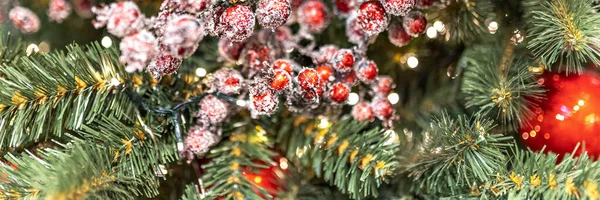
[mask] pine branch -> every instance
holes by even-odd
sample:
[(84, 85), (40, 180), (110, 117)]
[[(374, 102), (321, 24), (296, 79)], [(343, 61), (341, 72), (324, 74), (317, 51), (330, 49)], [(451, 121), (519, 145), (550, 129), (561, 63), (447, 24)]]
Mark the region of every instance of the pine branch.
[(430, 9), (435, 13), (429, 13), (434, 16), (433, 19), (441, 21), (445, 26), (446, 33), (445, 34), (445, 40), (453, 44), (466, 43), (470, 43), (477, 39), (482, 34), (489, 33), (485, 21), (486, 19), (495, 18), (494, 6), (489, 0), (449, 0), (447, 6), (440, 10)]
[(285, 120), (282, 124), (293, 124), (293, 126), (285, 126), (279, 129), (276, 141), (286, 153), (286, 157), (291, 160), (300, 160), (302, 165), (311, 167), (315, 172), (317, 176), (334, 185), (344, 193), (348, 193), (351, 198), (358, 199), (370, 196), (378, 196), (377, 189), (398, 164), (394, 154), (397, 150), (397, 144), (387, 144), (390, 136), (377, 129), (368, 129), (365, 123), (359, 123), (349, 120), (342, 120), (326, 127), (322, 125), (318, 126), (315, 121), (308, 121), (302, 117)]
[(566, 73), (577, 73), (579, 74), (583, 72), (583, 64), (590, 62), (597, 65), (600, 64), (600, 39), (596, 36), (600, 35), (600, 14), (593, 12), (600, 9), (600, 6), (593, 6), (594, 0), (583, 0), (577, 1), (561, 0), (545, 1), (535, 0), (528, 0), (523, 3), (530, 13), (528, 20), (529, 28), (527, 36), (530, 40), (528, 47), (550, 70), (554, 64), (558, 62), (558, 71), (566, 71)]
[(504, 166), (505, 156), (507, 152), (506, 148), (509, 144), (511, 138), (488, 132), (495, 126), (491, 120), (482, 119), (481, 115), (477, 115), (473, 118), (462, 116), (454, 119), (444, 113), (442, 117), (434, 120), (430, 129), (428, 138), (423, 146), (423, 151), (420, 157), (407, 167), (406, 171), (415, 183), (413, 190), (419, 193), (429, 194), (434, 196), (452, 194), (463, 194), (464, 190), (472, 185), (481, 183), (490, 179), (490, 175), (500, 170)]
[[(3, 28), (0, 27), (0, 41), (0, 67), (2, 67), (12, 62), (21, 56), (25, 56), (26, 54), (25, 50), (26, 50), (24, 45), (21, 40), (17, 39), (16, 39), (12, 36), (10, 32), (4, 32)], [(0, 77), (2, 77), (2, 73), (0, 73)]]

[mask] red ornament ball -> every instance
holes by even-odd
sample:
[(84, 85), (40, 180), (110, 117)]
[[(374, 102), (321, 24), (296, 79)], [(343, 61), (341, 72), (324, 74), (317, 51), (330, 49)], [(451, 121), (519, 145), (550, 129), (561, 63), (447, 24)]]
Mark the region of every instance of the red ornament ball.
[(316, 70), (309, 68), (305, 68), (297, 75), (296, 79), (302, 89), (312, 91), (318, 88), (322, 85), (319, 74)]
[(346, 16), (352, 12), (357, 6), (358, 3), (357, 0), (334, 0), (335, 6), (337, 13), (338, 14), (342, 16)]
[(354, 55), (352, 51), (347, 49), (341, 49), (336, 53), (331, 62), (332, 63), (335, 70), (339, 72), (346, 72), (351, 71), (354, 65), (355, 59)]
[(353, 15), (347, 19), (346, 25), (346, 29), (345, 29), (347, 37), (348, 37), (348, 41), (355, 44), (361, 44), (365, 43), (368, 39), (369, 38), (367, 34), (362, 28), (359, 23), (355, 15)]
[(272, 66), (273, 70), (283, 70), (289, 74), (291, 75), (293, 72), (293, 61), (286, 59), (279, 59), (275, 61), (274, 61)]
[(353, 106), (352, 113), (352, 115), (355, 120), (362, 121), (372, 121), (374, 118), (374, 114), (370, 104), (366, 102), (361, 102)]
[(359, 79), (364, 83), (370, 83), (374, 81), (378, 74), (378, 68), (375, 62), (373, 61), (364, 59), (357, 65), (357, 69), (356, 70), (358, 79)]
[(236, 62), (239, 60), (241, 52), (247, 43), (243, 42), (232, 42), (227, 38), (223, 38), (219, 40), (218, 47), (220, 55), (228, 61), (232, 62)]
[(194, 17), (190, 15), (181, 15), (169, 21), (165, 26), (161, 42), (165, 49), (166, 53), (177, 58), (186, 58), (192, 55), (196, 50), (200, 42), (204, 36), (204, 32), (202, 27), (199, 21)]
[(329, 23), (329, 12), (325, 4), (320, 0), (308, 0), (301, 4), (298, 11), (298, 21), (301, 26), (310, 32), (314, 33), (318, 33), (323, 31), (327, 27)]
[(393, 20), (388, 29), (388, 38), (391, 43), (399, 47), (407, 46), (412, 39), (412, 38), (405, 30), (400, 20)]
[[(536, 115), (531, 119), (527, 121), (529, 125), (525, 125), (520, 128), (521, 134), (521, 138), (526, 145), (533, 150), (541, 150), (545, 145), (547, 150), (562, 155), (572, 152), (578, 143), (585, 144), (585, 150), (592, 156), (596, 158), (600, 157), (600, 138), (596, 136), (600, 131), (600, 105), (596, 104), (600, 101), (600, 75), (594, 72), (588, 71), (580, 75), (572, 75), (566, 76), (553, 73), (544, 74), (538, 82), (542, 84), (546, 90), (546, 99), (543, 99), (538, 106), (533, 109)], [(581, 145), (576, 154), (581, 155)]]
[(289, 0), (260, 0), (257, 5), (256, 13), (256, 17), (260, 25), (268, 29), (275, 29), (279, 27), (284, 25), (288, 20), (291, 14), (291, 6)]
[(334, 80), (332, 79), (336, 79), (333, 76), (334, 72), (331, 66), (327, 65), (322, 65), (315, 68), (315, 69), (319, 75), (320, 79), (325, 82), (328, 82)]
[(312, 58), (313, 56), (313, 62), (316, 64), (320, 64), (329, 63), (333, 58), (338, 51), (339, 49), (337, 46), (333, 45), (323, 45), (325, 46), (321, 46), (318, 51), (314, 52)]
[(250, 91), (250, 99), (251, 103), (250, 109), (254, 112), (259, 115), (269, 115), (273, 114), (276, 110), (279, 103), (279, 100), (276, 94), (270, 89), (269, 89), (267, 85), (262, 83), (258, 83), (250, 88), (249, 93)]
[(357, 18), (359, 24), (365, 32), (369, 35), (375, 35), (383, 31), (387, 28), (389, 21), (387, 14), (382, 4), (378, 1), (374, 0), (369, 1), (365, 2), (359, 7)]
[(237, 42), (243, 41), (248, 38), (253, 34), (255, 25), (255, 17), (254, 13), (250, 7), (245, 5), (235, 5), (226, 9), (220, 17), (219, 27), (218, 28), (222, 31), (218, 31), (221, 33), (232, 41)]
[(405, 16), (410, 10), (412, 10), (415, 5), (415, 0), (382, 0), (383, 5), (386, 11), (389, 13), (393, 15)]
[(350, 88), (346, 85), (341, 83), (334, 83), (336, 84), (332, 85), (329, 91), (329, 96), (331, 100), (337, 103), (341, 103), (345, 102), (348, 98), (350, 92)]
[(372, 101), (371, 106), (372, 109), (375, 116), (381, 120), (386, 121), (392, 118), (394, 114), (394, 108), (392, 104), (386, 99), (388, 98), (377, 98)]
[(427, 24), (427, 20), (422, 12), (414, 11), (410, 12), (407, 16), (403, 18), (403, 26), (407, 34), (411, 35), (411, 36), (415, 37), (425, 32)]
[(229, 112), (228, 104), (224, 101), (214, 96), (210, 95), (205, 97), (199, 102), (200, 109), (195, 116), (199, 118), (199, 122), (200, 122), (206, 125), (211, 124), (218, 124), (224, 121), (227, 116)]
[(237, 70), (236, 70), (229, 68), (222, 68), (220, 69), (214, 73), (214, 76), (216, 83), (212, 86), (216, 87), (219, 92), (230, 95), (235, 94), (239, 94), (243, 88), (244, 84), (244, 79), (241, 73)]
[(393, 89), (394, 88), (394, 84), (393, 79), (387, 76), (380, 76), (378, 79), (376, 84), (374, 88), (375, 91), (377, 96), (384, 97), (388, 95)]
[(163, 55), (159, 56), (156, 56), (150, 63), (147, 68), (147, 71), (154, 75), (155, 78), (159, 78), (163, 76), (163, 75), (170, 74), (174, 73), (179, 67), (181, 64), (182, 60), (169, 55)]
[(158, 51), (158, 43), (156, 39), (153, 34), (146, 30), (141, 30), (134, 34), (124, 37), (121, 41), (119, 47), (121, 51), (121, 54), (119, 58), (120, 62), (126, 64), (125, 70), (130, 73), (137, 71), (142, 71), (150, 61), (150, 60), (154, 58)]
[(38, 31), (40, 27), (40, 21), (38, 17), (35, 13), (28, 9), (24, 7), (17, 6), (17, 7), (12, 8), (9, 12), (9, 18), (11, 21), (14, 27), (20, 30), (21, 32), (26, 33), (34, 33)]
[(72, 8), (70, 4), (65, 0), (51, 0), (49, 8), (47, 13), (50, 20), (51, 21), (55, 21), (58, 23), (62, 23), (64, 19), (68, 17), (71, 12)]
[[(184, 140), (184, 144), (185, 150), (198, 156), (202, 156), (210, 150), (210, 148), (218, 143), (220, 139), (218, 135), (201, 126), (192, 126), (188, 131), (185, 139)], [(192, 156), (188, 156), (191, 158)]]
[(274, 70), (273, 75), (273, 77), (269, 85), (271, 89), (275, 90), (276, 91), (281, 91), (287, 88), (291, 85), (291, 76), (287, 71), (280, 69), (276, 70)]

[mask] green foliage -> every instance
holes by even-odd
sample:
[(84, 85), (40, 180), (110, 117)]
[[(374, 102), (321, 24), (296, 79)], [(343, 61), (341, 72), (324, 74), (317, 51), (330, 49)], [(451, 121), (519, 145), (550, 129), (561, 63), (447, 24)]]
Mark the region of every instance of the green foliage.
[(489, 133), (495, 126), (491, 120), (483, 119), (481, 115), (477, 115), (473, 118), (462, 116), (454, 119), (446, 114), (432, 122), (432, 126), (425, 142), (421, 156), (411, 164), (408, 165), (406, 171), (415, 183), (413, 190), (418, 192), (435, 196), (443, 196), (461, 194), (472, 185), (481, 183), (490, 179), (490, 175), (498, 171), (505, 166), (507, 148), (510, 144), (510, 137), (506, 137), (499, 134)]
[(204, 195), (198, 192), (198, 185), (194, 184), (190, 184), (188, 185), (187, 185), (181, 200), (199, 200), (206, 199), (204, 200), (210, 199), (214, 199), (210, 196)]
[(276, 141), (284, 151), (287, 158), (291, 160), (300, 160), (300, 165), (309, 167), (321, 178), (340, 189), (343, 193), (347, 193), (351, 198), (358, 199), (370, 196), (378, 197), (377, 188), (383, 181), (395, 168), (398, 164), (397, 159), (394, 155), (397, 150), (397, 143), (388, 144), (390, 135), (377, 128), (367, 128), (367, 123), (360, 123), (350, 120), (341, 120), (336, 122), (330, 127), (317, 127), (317, 123), (311, 120), (305, 123), (306, 118), (301, 117), (285, 120), (282, 124), (289, 124), (279, 129)]
[(17, 58), (26, 54), (25, 49), (26, 51), (24, 44), (19, 39), (15, 39), (11, 34), (10, 32), (4, 32), (3, 28), (1, 26), (0, 29), (0, 67), (4, 66), (6, 64), (10, 63)]
[[(471, 47), (465, 51), (461, 60), (460, 64), (465, 70), (463, 82), (461, 89), (466, 102), (466, 107), (477, 107), (482, 114), (487, 115), (496, 114), (501, 120), (503, 124), (513, 127), (525, 124), (529, 118), (535, 115), (533, 109), (536, 101), (542, 98), (545, 91), (539, 83), (534, 79), (534, 75), (530, 70), (531, 66), (536, 64), (534, 61), (526, 56), (518, 55), (514, 55), (512, 43), (505, 46), (494, 44), (483, 44)], [(483, 51), (490, 56), (484, 57), (480, 56)]]
[(61, 136), (67, 130), (78, 130), (85, 124), (97, 119), (100, 115), (112, 117), (133, 116), (135, 106), (122, 92), (114, 92), (122, 87), (122, 83), (131, 81), (129, 76), (118, 62), (117, 52), (113, 49), (105, 49), (96, 44), (88, 47), (87, 51), (76, 45), (70, 47), (67, 53), (59, 52), (28, 57), (21, 57), (19, 63), (11, 63), (0, 69), (6, 77), (0, 79), (0, 150), (5, 151), (11, 147), (21, 147), (30, 143), (53, 136)]
[(484, 20), (491, 19), (495, 16), (494, 5), (488, 0), (449, 0), (447, 6), (441, 10), (431, 10), (436, 13), (432, 13), (434, 20), (440, 20), (445, 25), (446, 33), (444, 39), (452, 44), (461, 43), (471, 43), (481, 35), (488, 33), (487, 25)]
[(530, 40), (528, 47), (541, 61), (551, 69), (554, 64), (558, 62), (558, 71), (566, 71), (566, 73), (583, 73), (583, 63), (591, 62), (597, 65), (600, 64), (600, 51), (598, 48), (600, 41), (597, 37), (600, 33), (600, 15), (594, 12), (600, 9), (600, 6), (593, 6), (594, 0), (579, 0), (575, 1), (565, 0), (542, 1), (538, 0), (529, 0), (524, 2), (530, 13), (528, 20), (529, 27), (527, 36)]

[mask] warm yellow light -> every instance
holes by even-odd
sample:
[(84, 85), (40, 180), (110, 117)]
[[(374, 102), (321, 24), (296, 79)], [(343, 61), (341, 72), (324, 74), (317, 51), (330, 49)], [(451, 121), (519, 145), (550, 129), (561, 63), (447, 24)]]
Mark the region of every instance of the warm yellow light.
[(440, 21), (435, 21), (433, 25), (433, 26), (437, 31), (441, 32), (445, 30), (445, 25)]
[(254, 178), (254, 182), (258, 184), (262, 182), (262, 178), (257, 176), (257, 177)]
[(356, 105), (359, 101), (359, 95), (356, 93), (350, 93), (348, 99), (347, 103), (350, 105)]
[(415, 68), (417, 67), (419, 63), (418, 59), (414, 56), (409, 56), (411, 57), (408, 57), (407, 61), (407, 65), (411, 68)]
[(288, 166), (288, 162), (286, 158), (281, 158), (280, 161), (280, 168), (284, 170), (288, 169), (289, 165)]
[(577, 111), (581, 108), (580, 107), (576, 105), (576, 106), (573, 107), (574, 112), (575, 111)]
[(27, 56), (31, 55), (31, 54), (39, 52), (39, 47), (35, 44), (31, 44), (26, 48), (26, 52)]
[(495, 34), (498, 29), (498, 23), (494, 21), (493, 21), (489, 23), (488, 28), (488, 29), (491, 34)]
[(320, 122), (318, 126), (320, 129), (324, 129), (329, 127), (330, 125), (330, 123), (327, 118), (321, 118)]
[(387, 96), (389, 97), (387, 97), (389, 102), (394, 105), (398, 103), (399, 101), (399, 95), (396, 93), (392, 93)]
[(207, 72), (204, 68), (197, 68), (196, 71), (196, 75), (200, 77), (202, 77), (206, 76)]
[(432, 27), (429, 27), (426, 32), (427, 37), (432, 38), (436, 38), (437, 36), (438, 30), (437, 32), (436, 28)]
[(558, 120), (563, 121), (565, 117), (563, 115), (559, 114), (557, 114), (555, 118)]
[(104, 37), (103, 37), (101, 41), (101, 45), (106, 48), (108, 48), (112, 46), (112, 41), (110, 37), (106, 36)]
[(579, 100), (578, 103), (579, 106), (584, 106), (585, 102), (584, 100)]

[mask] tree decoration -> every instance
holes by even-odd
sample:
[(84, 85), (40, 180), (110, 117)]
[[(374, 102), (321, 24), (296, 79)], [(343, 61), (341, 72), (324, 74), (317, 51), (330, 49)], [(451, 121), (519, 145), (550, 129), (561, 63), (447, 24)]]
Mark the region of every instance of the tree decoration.
[(412, 39), (411, 35), (408, 34), (405, 30), (401, 20), (392, 20), (392, 21), (388, 29), (388, 38), (391, 43), (399, 47), (402, 47), (408, 45)]
[(427, 26), (427, 21), (425, 17), (422, 13), (417, 11), (413, 11), (403, 18), (403, 25), (404, 29), (408, 35), (410, 35), (414, 37), (418, 36), (420, 34), (424, 33)]
[(276, 111), (279, 101), (276, 94), (265, 84), (261, 83), (258, 83), (250, 87), (249, 93), (250, 91), (250, 99), (251, 105), (250, 109), (260, 115), (271, 115)]
[(66, 19), (69, 15), (71, 13), (72, 9), (71, 5), (65, 0), (51, 0), (50, 3), (49, 8), (47, 13), (49, 18), (51, 21), (55, 21), (58, 23), (62, 23), (64, 19)]
[(336, 10), (335, 8), (336, 14), (338, 14), (340, 16), (346, 16), (350, 15), (351, 12), (354, 11), (359, 4), (360, 1), (358, 0), (334, 0), (335, 6)]
[(317, 33), (321, 32), (328, 26), (330, 21), (329, 18), (329, 12), (327, 8), (324, 3), (320, 0), (308, 0), (303, 2), (298, 9), (298, 22), (302, 27), (308, 31), (313, 33)]
[(127, 1), (125, 2), (112, 3), (106, 6), (100, 8), (96, 7), (92, 8), (92, 12), (97, 15), (96, 20), (92, 21), (95, 28), (98, 28), (106, 26), (108, 32), (118, 37), (123, 37), (127, 36), (136, 32), (140, 29), (144, 27), (144, 16), (141, 12), (136, 4), (132, 2)]
[(268, 29), (275, 29), (285, 24), (288, 20), (291, 14), (291, 6), (288, 0), (260, 0), (257, 5), (256, 13), (256, 17), (260, 25)]
[(199, 104), (200, 108), (196, 115), (199, 119), (199, 122), (203, 125), (207, 126), (212, 124), (213, 125), (223, 122), (226, 118), (230, 110), (228, 104), (224, 101), (213, 95), (210, 95), (201, 100)]
[(321, 66), (317, 66), (315, 69), (319, 75), (319, 76), (322, 81), (329, 82), (335, 79), (334, 74), (333, 68), (331, 66), (327, 65), (319, 65)]
[(368, 102), (361, 102), (353, 106), (352, 113), (353, 118), (359, 121), (370, 121), (374, 120), (375, 116), (373, 112), (373, 110), (371, 106)]
[(201, 157), (209, 151), (211, 147), (215, 145), (219, 142), (220, 138), (218, 135), (212, 132), (205, 127), (199, 126), (192, 126), (188, 131), (186, 137), (184, 141), (185, 149), (188, 154), (189, 155), (185, 155), (189, 158), (188, 162), (192, 160), (194, 156), (189, 154), (193, 154), (199, 157)]
[(391, 14), (394, 15), (404, 16), (405, 15), (411, 10), (412, 10), (415, 5), (415, 1), (419, 2), (421, 0), (382, 0), (382, 3), (386, 11)]
[(374, 81), (378, 74), (378, 68), (375, 62), (370, 60), (362, 59), (356, 66), (357, 77), (364, 83), (368, 84)]
[(369, 35), (375, 35), (383, 31), (387, 28), (389, 21), (387, 14), (383, 6), (379, 1), (374, 0), (370, 0), (361, 4), (358, 11), (357, 19), (359, 24), (365, 32)]
[(336, 83), (332, 85), (329, 91), (329, 96), (331, 99), (333, 101), (337, 103), (344, 103), (348, 98), (350, 91), (349, 87), (344, 84), (340, 83)]
[(23, 7), (18, 6), (11, 9), (8, 14), (11, 21), (13, 25), (14, 26), (22, 32), (25, 33), (34, 33), (38, 31), (40, 27), (40, 21), (38, 17), (35, 13), (28, 9)]
[(240, 58), (241, 53), (244, 48), (246, 44), (246, 42), (233, 42), (226, 38), (221, 38), (219, 41), (218, 46), (220, 55), (226, 60), (230, 62), (237, 62)]
[(348, 41), (355, 44), (363, 44), (370, 38), (360, 25), (356, 17), (356, 15), (352, 15), (347, 19), (346, 26), (346, 36), (348, 37)]
[(147, 67), (146, 70), (152, 74), (156, 77), (160, 77), (164, 75), (171, 74), (177, 71), (177, 70), (181, 64), (182, 60), (169, 55), (162, 55), (154, 57), (154, 58)]
[(273, 77), (269, 85), (271, 86), (269, 87), (275, 91), (280, 91), (285, 89), (286, 88), (290, 87), (292, 78), (291, 77), (290, 73), (287, 72), (287, 71), (280, 69), (278, 69), (273, 71)]
[(213, 74), (214, 80), (211, 84), (213, 90), (229, 95), (238, 94), (242, 91), (244, 84), (244, 78), (240, 72), (236, 70), (229, 68), (222, 68), (217, 71)]
[(255, 24), (255, 16), (252, 10), (249, 6), (241, 5), (235, 5), (226, 9), (220, 16), (219, 27), (220, 31), (219, 32), (223, 34), (223, 36), (234, 42), (240, 42), (245, 40), (251, 36), (254, 30)]
[(165, 53), (177, 58), (186, 58), (190, 56), (195, 52), (198, 47), (200, 41), (203, 39), (204, 33), (202, 26), (198, 20), (194, 17), (190, 15), (181, 15), (172, 19), (168, 22), (164, 28), (164, 34), (161, 39), (161, 45), (164, 46)]
[(294, 66), (293, 61), (286, 59), (279, 59), (275, 61), (274, 60), (272, 67), (273, 70), (283, 70), (289, 74), (291, 75), (293, 72)]
[(141, 30), (136, 33), (123, 38), (120, 44), (121, 55), (119, 60), (123, 63), (127, 64), (125, 70), (131, 73), (137, 71), (142, 71), (151, 60), (157, 54), (158, 50), (158, 43), (155, 37), (150, 32), (145, 30)]
[(342, 72), (346, 72), (351, 71), (353, 67), (355, 62), (355, 57), (351, 50), (347, 49), (341, 49), (335, 54), (331, 61), (333, 65), (334, 69), (336, 69), (336, 71)]

